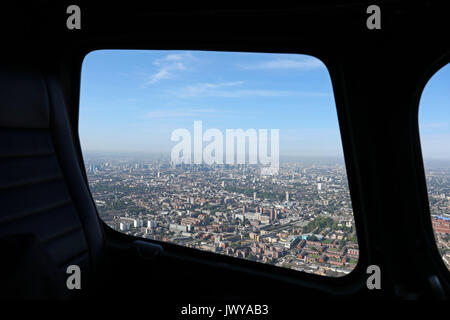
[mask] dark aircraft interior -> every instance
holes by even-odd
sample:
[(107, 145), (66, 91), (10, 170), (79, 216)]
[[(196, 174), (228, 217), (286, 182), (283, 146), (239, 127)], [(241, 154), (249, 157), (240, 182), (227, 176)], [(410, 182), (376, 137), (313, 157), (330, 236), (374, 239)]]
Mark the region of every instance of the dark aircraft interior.
[[(189, 304), (261, 304), (294, 307), (299, 300), (448, 300), (450, 296), (450, 275), (440, 256), (434, 240), (418, 124), (418, 110), (421, 93), (430, 77), (450, 60), (450, 41), (449, 6), (444, 2), (422, 1), (303, 1), (284, 6), (278, 3), (203, 5), (187, 3), (158, 5), (153, 2), (78, 2), (81, 12), (81, 28), (71, 30), (66, 27), (68, 2), (35, 1), (2, 5), (0, 23), (1, 40), (0, 79), (0, 218), (1, 276), (0, 295), (1, 299), (34, 300), (146, 299), (156, 304), (169, 303), (174, 309)], [(345, 277), (329, 278), (189, 248), (166, 242), (139, 238), (113, 230), (100, 219), (88, 184), (78, 132), (81, 65), (88, 52), (100, 49), (189, 50), (310, 54), (322, 60), (330, 72), (341, 135), (360, 253), (356, 268)], [(81, 290), (68, 290), (66, 286), (68, 265), (78, 265), (81, 271)], [(367, 7), (373, 3), (381, 7), (381, 29), (367, 29)], [(381, 271), (381, 288), (369, 289), (366, 285), (369, 265), (377, 265)]]

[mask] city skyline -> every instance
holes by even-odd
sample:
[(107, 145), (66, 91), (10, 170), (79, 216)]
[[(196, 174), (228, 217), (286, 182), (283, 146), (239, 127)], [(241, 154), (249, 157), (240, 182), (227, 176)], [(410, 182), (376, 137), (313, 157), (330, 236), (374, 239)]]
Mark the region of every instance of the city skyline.
[(84, 158), (91, 190), (100, 216), (111, 228), (135, 236), (172, 243), (193, 248), (325, 276), (339, 277), (349, 273), (356, 265), (359, 252), (345, 169), (344, 165), (328, 165), (289, 163), (281, 165), (279, 175), (268, 177), (259, 174), (258, 165), (219, 165), (211, 166), (179, 165), (171, 166), (167, 160), (155, 159), (146, 161), (104, 158), (92, 160)]

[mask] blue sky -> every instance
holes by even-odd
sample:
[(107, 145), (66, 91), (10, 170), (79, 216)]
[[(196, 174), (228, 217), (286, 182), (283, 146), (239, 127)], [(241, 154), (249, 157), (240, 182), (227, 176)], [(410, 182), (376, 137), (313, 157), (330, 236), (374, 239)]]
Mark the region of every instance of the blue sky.
[[(342, 156), (342, 149), (331, 82), (327, 69), (318, 59), (306, 55), (185, 51), (109, 50), (102, 50), (89, 53), (83, 62), (80, 102), (80, 138), (84, 151), (148, 152), (169, 152), (176, 143), (170, 140), (171, 132), (178, 128), (185, 128), (192, 132), (194, 120), (203, 120), (203, 129), (216, 128), (225, 133), (225, 129), (280, 129), (280, 155), (313, 156)], [(442, 139), (443, 132), (449, 138), (448, 124), (450, 91), (448, 87), (450, 75), (450, 70), (445, 70), (446, 74), (439, 79), (439, 88), (423, 97), (424, 109), (439, 109), (439, 115), (424, 111), (422, 130), (432, 145), (429, 153), (439, 157), (443, 155), (442, 148), (436, 148), (436, 139)], [(444, 155), (450, 157), (449, 148)]]
[(424, 158), (439, 159), (450, 159), (450, 65), (446, 65), (431, 77), (426, 86), (422, 94), (419, 107), (419, 127), (421, 140), (422, 152)]

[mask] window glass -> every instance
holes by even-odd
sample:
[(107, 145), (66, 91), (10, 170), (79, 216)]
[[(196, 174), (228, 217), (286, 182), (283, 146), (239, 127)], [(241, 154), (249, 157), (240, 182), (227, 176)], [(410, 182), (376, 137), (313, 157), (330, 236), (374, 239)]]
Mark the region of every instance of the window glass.
[(428, 82), (422, 94), (419, 110), (419, 122), (420, 136), (425, 169), (428, 194), (431, 216), (435, 239), (440, 253), (448, 269), (450, 270), (450, 154), (450, 65), (446, 65), (435, 74)]
[(343, 276), (356, 266), (359, 254), (356, 233), (330, 76), (324, 64), (319, 59), (304, 55), (191, 51), (101, 50), (89, 53), (83, 63), (81, 87), (79, 132), (89, 183), (100, 217), (115, 230), (140, 237), (173, 243), (188, 247), (327, 276)]

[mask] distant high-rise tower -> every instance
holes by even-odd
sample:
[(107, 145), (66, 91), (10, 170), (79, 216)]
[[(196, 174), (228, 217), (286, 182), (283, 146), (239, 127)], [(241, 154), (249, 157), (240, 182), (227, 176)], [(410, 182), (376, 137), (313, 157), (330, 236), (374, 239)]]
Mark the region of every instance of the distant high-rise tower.
[(225, 181), (222, 181), (222, 187), (225, 187)]
[(317, 184), (317, 189), (320, 191), (322, 188), (322, 184), (320, 183)]
[(286, 191), (286, 201), (290, 201), (290, 196), (288, 191)]
[(257, 194), (255, 191), (253, 194), (253, 199), (255, 202), (257, 198)]
[(270, 220), (276, 220), (278, 217), (278, 210), (276, 209), (271, 209), (270, 214)]

